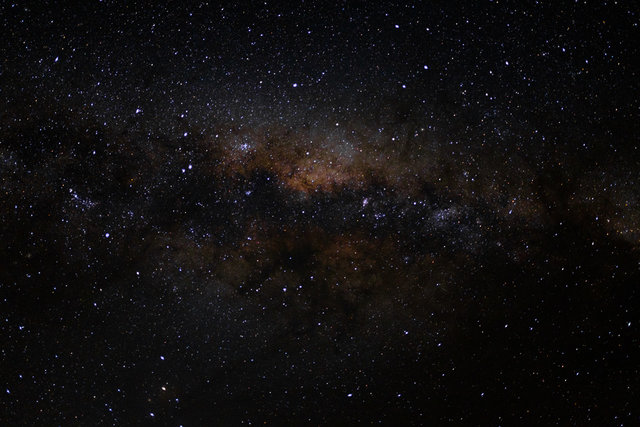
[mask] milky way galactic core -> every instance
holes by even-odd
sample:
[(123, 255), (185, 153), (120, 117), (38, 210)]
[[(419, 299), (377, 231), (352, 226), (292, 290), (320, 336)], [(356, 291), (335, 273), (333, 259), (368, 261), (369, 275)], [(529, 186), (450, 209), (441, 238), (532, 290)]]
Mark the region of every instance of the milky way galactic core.
[(640, 111), (637, 68), (639, 11), (637, 5), (603, 1), (565, 3), (469, 2), (464, 4), (373, 2), (189, 2), (149, 5), (142, 2), (92, 1), (77, 5), (19, 1), (0, 4), (0, 371), (2, 398), (0, 421), (10, 425), (69, 424), (145, 425), (270, 424), (579, 424), (618, 425), (640, 423), (638, 408), (640, 241)]

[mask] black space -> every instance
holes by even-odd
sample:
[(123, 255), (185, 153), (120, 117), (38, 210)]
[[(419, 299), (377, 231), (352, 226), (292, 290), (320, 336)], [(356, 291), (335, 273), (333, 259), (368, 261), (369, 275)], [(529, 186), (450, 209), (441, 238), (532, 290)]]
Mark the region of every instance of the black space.
[(640, 6), (633, 1), (328, 2), (138, 2), (88, 0), (83, 2), (3, 1), (0, 8), (0, 425), (343, 425), (379, 423), (394, 425), (640, 425), (640, 289), (640, 80), (638, 74)]

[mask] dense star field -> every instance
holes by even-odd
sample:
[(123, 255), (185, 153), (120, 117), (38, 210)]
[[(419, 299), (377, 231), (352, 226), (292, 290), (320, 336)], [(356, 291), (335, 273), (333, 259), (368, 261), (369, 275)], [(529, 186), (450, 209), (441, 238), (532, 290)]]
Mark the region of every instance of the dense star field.
[(640, 148), (640, 80), (638, 73), (640, 8), (633, 1), (521, 2), (510, 1), (382, 3), (372, 2), (174, 2), (169, 5), (93, 0), (84, 2), (6, 1), (0, 4), (0, 419), (2, 425), (138, 425), (335, 424), (624, 425), (640, 423)]

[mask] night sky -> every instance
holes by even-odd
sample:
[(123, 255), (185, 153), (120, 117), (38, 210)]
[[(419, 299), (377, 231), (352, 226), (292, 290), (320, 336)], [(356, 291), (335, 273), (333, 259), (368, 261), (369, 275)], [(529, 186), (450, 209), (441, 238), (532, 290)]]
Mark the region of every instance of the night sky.
[(60, 2), (7, 0), (0, 3), (0, 425), (168, 425), (306, 424), (625, 425), (640, 424), (640, 78), (640, 4), (632, 1), (501, 1), (384, 3), (369, 1), (156, 2), (106, 1)]

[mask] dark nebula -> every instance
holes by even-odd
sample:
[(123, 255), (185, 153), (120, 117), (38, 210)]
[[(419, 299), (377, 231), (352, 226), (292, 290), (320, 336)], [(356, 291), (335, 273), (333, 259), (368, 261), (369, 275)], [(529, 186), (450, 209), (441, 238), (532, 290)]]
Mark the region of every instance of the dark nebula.
[(530, 2), (505, 1), (384, 3), (372, 2), (172, 2), (168, 5), (93, 0), (84, 2), (4, 1), (0, 12), (0, 425), (342, 425), (378, 423), (397, 425), (633, 425), (640, 423), (640, 288), (640, 98), (638, 69), (640, 8), (632, 1)]

